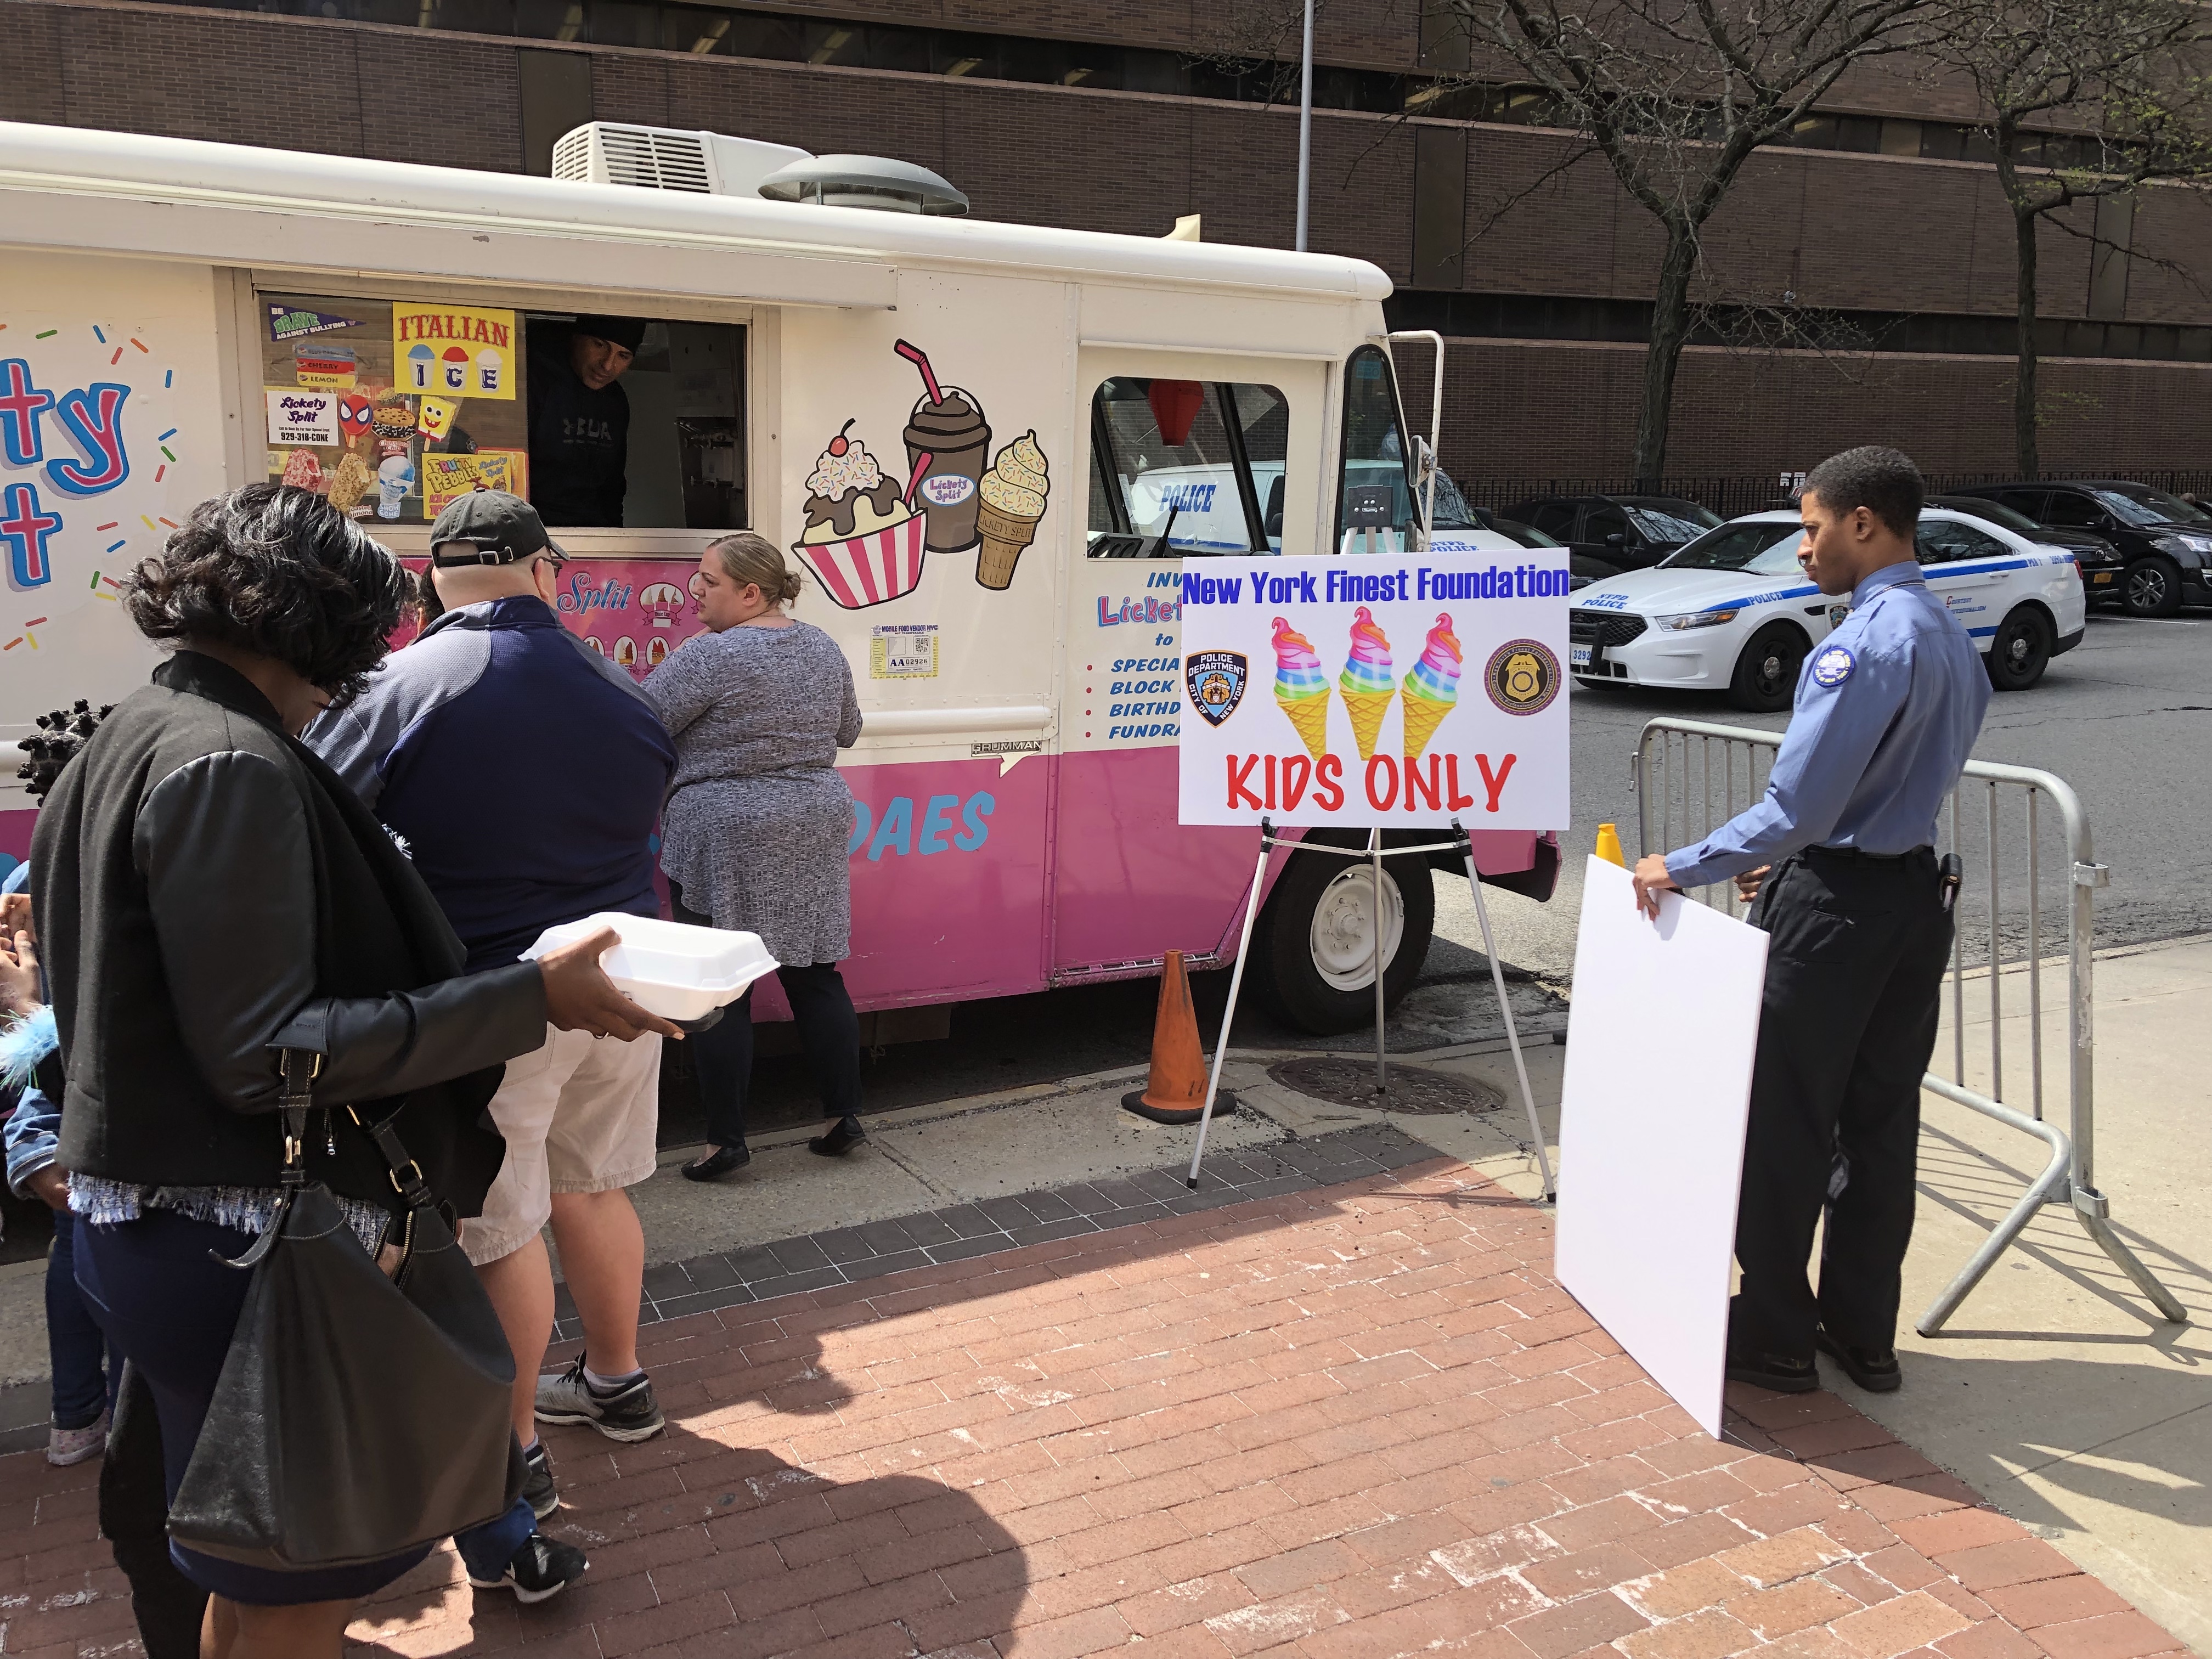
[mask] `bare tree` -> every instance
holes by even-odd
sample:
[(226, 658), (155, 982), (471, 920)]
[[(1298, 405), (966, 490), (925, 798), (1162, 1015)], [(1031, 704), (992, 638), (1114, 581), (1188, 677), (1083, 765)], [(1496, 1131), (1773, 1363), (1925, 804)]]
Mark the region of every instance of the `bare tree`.
[(1468, 85), (1512, 76), (1532, 86), (1550, 106), (1548, 122), (1581, 134), (1583, 147), (1553, 173), (1592, 153), (1603, 156), (1628, 196), (1657, 221), (1663, 233), (1633, 460), (1638, 477), (1655, 480), (1664, 475), (1675, 377), (1693, 325), (1693, 281), (1701, 265), (1701, 234), (1755, 149), (1786, 137), (1852, 65), (1909, 46), (1938, 0), (1449, 0), (1472, 49)]
[(2212, 141), (2204, 118), (2205, 86), (2192, 64), (2212, 40), (2203, 10), (2190, 0), (1947, 0), (1949, 9), (1936, 56), (1970, 78), (1984, 110), (1983, 137), (2015, 223), (2017, 367), (2014, 405), (2016, 463), (2025, 477), (2039, 477), (2039, 228), (2045, 223), (2087, 239), (2103, 256), (2130, 257), (2131, 249), (2091, 228), (2085, 233), (2064, 215), (2076, 204), (2124, 196), (2152, 180), (2202, 179), (2212, 175)]

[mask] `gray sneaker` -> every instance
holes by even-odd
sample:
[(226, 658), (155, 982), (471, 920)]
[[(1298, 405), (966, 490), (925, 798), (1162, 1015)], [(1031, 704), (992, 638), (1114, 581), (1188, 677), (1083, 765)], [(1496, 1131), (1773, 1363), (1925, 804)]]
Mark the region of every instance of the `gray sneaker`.
[(525, 1454), (526, 1476), (521, 1492), (522, 1498), (529, 1503), (535, 1518), (542, 1522), (554, 1514), (561, 1506), (548, 1452), (542, 1442)]
[(658, 1406), (648, 1377), (642, 1376), (617, 1392), (602, 1396), (586, 1381), (584, 1360), (578, 1358), (564, 1372), (539, 1376), (534, 1408), (536, 1419), (544, 1424), (591, 1425), (608, 1438), (623, 1443), (641, 1442), (662, 1431), (665, 1419)]
[(110, 1425), (109, 1415), (105, 1409), (94, 1423), (75, 1430), (50, 1427), (46, 1461), (54, 1467), (70, 1467), (104, 1452)]

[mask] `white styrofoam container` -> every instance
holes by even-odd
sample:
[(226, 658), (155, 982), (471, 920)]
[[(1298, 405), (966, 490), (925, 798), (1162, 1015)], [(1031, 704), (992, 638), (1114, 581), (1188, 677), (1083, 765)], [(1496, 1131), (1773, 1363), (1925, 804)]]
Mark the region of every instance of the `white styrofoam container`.
[(754, 981), (779, 966), (756, 933), (683, 924), (625, 913), (601, 913), (545, 930), (520, 959), (533, 960), (556, 948), (580, 940), (605, 927), (617, 931), (621, 941), (601, 956), (602, 969), (618, 988), (647, 1011), (673, 1021), (690, 1022), (735, 1000)]

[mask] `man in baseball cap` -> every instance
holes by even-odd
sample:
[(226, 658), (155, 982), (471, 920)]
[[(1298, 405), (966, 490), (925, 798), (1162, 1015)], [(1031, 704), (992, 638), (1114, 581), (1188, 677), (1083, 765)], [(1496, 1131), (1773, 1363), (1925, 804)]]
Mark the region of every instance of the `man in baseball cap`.
[[(676, 762), (673, 745), (635, 681), (562, 626), (556, 611), (563, 556), (532, 504), (506, 492), (478, 491), (458, 498), (433, 525), (431, 584), (445, 609), (413, 643), (384, 660), (358, 699), (318, 719), (305, 739), (400, 838), (465, 947), (471, 972), (512, 962), (548, 927), (605, 911), (658, 915), (650, 837)], [(524, 1493), (540, 1520), (556, 1504), (553, 1472), (534, 1427), (542, 1360), (550, 1335), (554, 1290), (542, 1229), (550, 1221), (586, 1334), (586, 1356), (566, 1379), (564, 1421), (586, 1421), (617, 1442), (658, 1434), (664, 1419), (635, 1350), (644, 1248), (640, 1222), (625, 1190), (654, 1170), (660, 1036), (617, 1044), (549, 1027), (544, 1047), (512, 1062), (489, 1109), (507, 1143), (502, 1170), (461, 1241), (497, 1309), (518, 1365), (514, 1421), (529, 1465)], [(581, 1568), (536, 1534), (520, 1547), (483, 1528), (457, 1540), (473, 1584), (511, 1587), (536, 1600)]]
[(558, 323), (532, 321), (529, 331), (529, 443), (532, 483), (539, 509), (550, 522), (561, 526), (621, 526), (625, 494), (630, 404), (619, 382), (641, 345), (647, 325), (641, 319), (584, 314), (565, 331)]

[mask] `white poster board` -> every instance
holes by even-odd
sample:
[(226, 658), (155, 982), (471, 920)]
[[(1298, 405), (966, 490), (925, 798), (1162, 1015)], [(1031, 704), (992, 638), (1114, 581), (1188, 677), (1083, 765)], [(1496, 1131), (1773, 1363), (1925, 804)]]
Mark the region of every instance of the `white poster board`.
[(1181, 696), (1179, 820), (1182, 823), (1444, 827), (1457, 817), (1468, 830), (1557, 830), (1568, 826), (1567, 556), (1564, 548), (1478, 551), (1444, 535), (1427, 552), (1310, 558), (1188, 558), (1181, 573), (1181, 672), (1159, 690)]
[(1709, 1434), (1719, 1436), (1733, 1245), (1768, 939), (1764, 932), (1669, 892), (1656, 924), (1636, 908), (1629, 872), (1592, 856), (1586, 872), (1563, 1085), (1556, 1275), (1567, 1291)]

